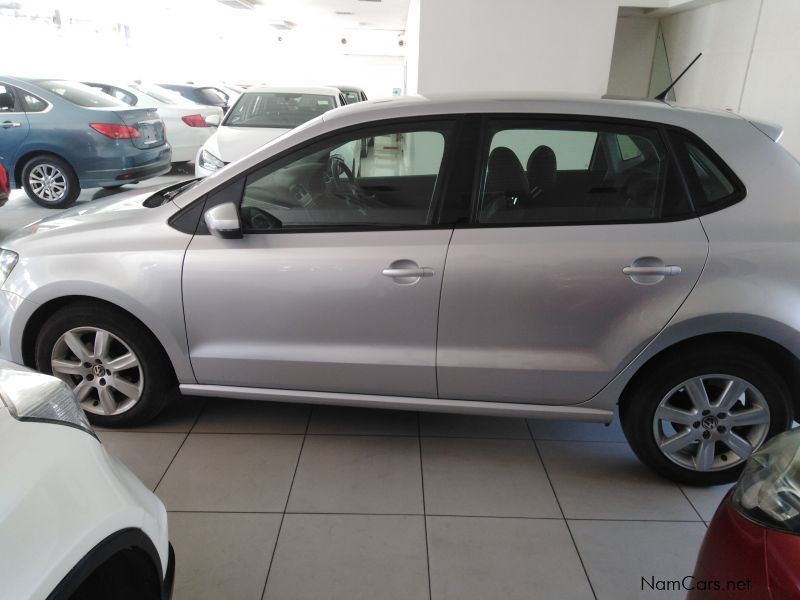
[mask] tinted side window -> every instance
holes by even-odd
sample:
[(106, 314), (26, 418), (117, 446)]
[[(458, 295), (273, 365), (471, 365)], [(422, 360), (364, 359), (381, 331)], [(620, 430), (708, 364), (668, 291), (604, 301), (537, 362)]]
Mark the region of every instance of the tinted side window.
[(657, 129), (624, 125), (544, 122), (511, 124), (506, 119), (490, 123), (478, 218), (480, 224), (577, 224), (652, 221), (691, 215), (691, 208), (673, 161)]
[(47, 102), (36, 96), (25, 91), (21, 91), (20, 93), (24, 110), (29, 113), (41, 112), (45, 110), (48, 106)]
[(419, 129), (377, 130), (368, 134), (363, 132), (331, 142), (321, 142), (251, 174), (246, 181), (241, 208), (244, 229), (251, 232), (277, 228), (285, 229), (359, 226), (363, 227), (424, 226), (431, 222), (432, 204), (450, 127), (421, 127)]
[(18, 97), (19, 91), (11, 86), (6, 84), (0, 83), (0, 113), (23, 112), (24, 110)]
[(680, 134), (675, 134), (679, 145), (683, 150), (687, 174), (691, 187), (696, 210), (701, 213), (709, 211), (742, 197), (744, 193), (744, 188), (729, 168), (710, 150)]

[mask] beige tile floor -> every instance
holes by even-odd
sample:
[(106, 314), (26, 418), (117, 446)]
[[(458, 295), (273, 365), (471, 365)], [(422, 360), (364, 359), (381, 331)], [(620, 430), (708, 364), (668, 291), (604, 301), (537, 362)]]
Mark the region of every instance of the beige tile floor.
[(119, 456), (162, 498), (169, 512), (170, 535), (177, 557), (175, 600), (344, 599), (541, 599), (546, 600), (678, 598), (682, 595), (642, 590), (641, 578), (678, 579), (690, 573), (706, 526), (726, 488), (685, 489), (657, 477), (641, 466), (628, 448), (617, 423), (612, 426), (250, 402), (182, 398), (152, 425), (133, 431), (99, 431), (107, 450)]

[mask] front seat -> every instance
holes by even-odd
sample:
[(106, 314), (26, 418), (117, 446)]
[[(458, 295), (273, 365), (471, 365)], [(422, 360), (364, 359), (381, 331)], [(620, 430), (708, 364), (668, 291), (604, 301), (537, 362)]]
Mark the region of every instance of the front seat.
[(509, 148), (500, 146), (491, 151), (488, 160), (486, 181), (483, 198), (483, 204), (481, 212), (482, 220), (502, 220), (501, 212), (517, 208), (521, 208), (529, 196), (527, 190), (528, 186), (524, 171), (520, 162), (515, 153)]
[(557, 160), (554, 151), (548, 146), (544, 145), (540, 145), (531, 152), (527, 162), (527, 179), (531, 198), (534, 202), (543, 200), (549, 197), (555, 187), (557, 178)]

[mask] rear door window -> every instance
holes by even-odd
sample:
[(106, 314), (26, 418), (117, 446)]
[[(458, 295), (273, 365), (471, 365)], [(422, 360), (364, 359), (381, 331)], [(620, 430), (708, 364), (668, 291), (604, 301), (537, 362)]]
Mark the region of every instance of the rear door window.
[(20, 91), (12, 86), (0, 82), (0, 113), (5, 113), (24, 112), (21, 100)]
[(692, 215), (692, 210), (673, 159), (656, 128), (633, 126), (627, 124), (541, 121), (517, 121), (499, 118), (489, 123), (488, 147), (484, 151), (483, 178), (477, 222), (485, 224), (526, 225), (650, 222)]

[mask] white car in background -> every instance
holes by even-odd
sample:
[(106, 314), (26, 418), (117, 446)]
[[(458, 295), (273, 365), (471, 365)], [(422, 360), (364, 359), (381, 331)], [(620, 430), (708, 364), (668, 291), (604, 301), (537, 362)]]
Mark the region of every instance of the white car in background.
[(175, 564), (174, 554), (168, 540), (167, 515), (163, 504), (124, 465), (108, 454), (98, 440), (70, 388), (61, 380), (0, 360), (0, 484), (0, 598), (33, 600), (79, 598), (83, 600), (163, 600), (171, 598)]
[(214, 129), (206, 121), (207, 117), (216, 116), (221, 119), (223, 112), (222, 108), (196, 104), (171, 91), (152, 84), (132, 82), (128, 83), (115, 83), (92, 81), (84, 81), (83, 83), (114, 97), (132, 106), (157, 108), (159, 115), (165, 124), (168, 141), (172, 147), (172, 162), (176, 163), (193, 161), (199, 149), (213, 133)]
[(236, 103), (228, 112), (214, 135), (210, 137), (197, 154), (195, 173), (199, 177), (207, 176), (229, 163), (237, 160), (294, 128), (332, 109), (346, 104), (339, 89), (331, 87), (284, 87), (258, 86), (246, 89)]

